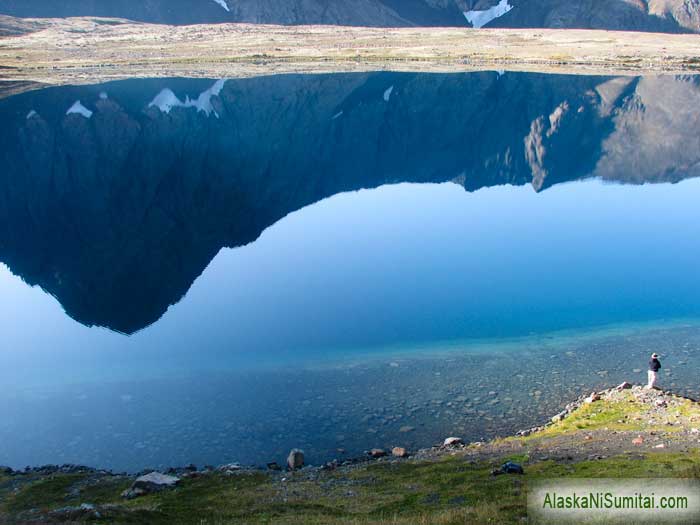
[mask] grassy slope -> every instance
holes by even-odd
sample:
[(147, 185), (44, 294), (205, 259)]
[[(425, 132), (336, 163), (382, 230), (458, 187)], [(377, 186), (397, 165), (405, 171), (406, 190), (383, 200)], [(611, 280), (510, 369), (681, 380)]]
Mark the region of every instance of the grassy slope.
[[(528, 437), (507, 439), (439, 454), (429, 458), (404, 461), (380, 461), (333, 471), (306, 470), (292, 474), (252, 472), (230, 476), (214, 473), (184, 480), (178, 489), (126, 502), (118, 496), (131, 480), (119, 477), (105, 477), (89, 480), (94, 474), (57, 475), (46, 478), (0, 477), (0, 522), (40, 516), (46, 519), (51, 509), (88, 502), (98, 505), (104, 523), (186, 523), (297, 524), (333, 525), (346, 524), (417, 524), (518, 523), (526, 514), (527, 484), (539, 478), (579, 477), (698, 477), (700, 473), (700, 451), (696, 449), (697, 439), (688, 426), (700, 418), (698, 403), (680, 399), (661, 414), (654, 407), (639, 403), (629, 391), (578, 409), (568, 418)], [(525, 466), (526, 476), (491, 476), (491, 470), (507, 460), (516, 460)], [(591, 453), (601, 452), (601, 443), (609, 444), (617, 439), (619, 447), (601, 459), (588, 459)], [(631, 436), (643, 435), (650, 442), (642, 446), (631, 445)], [(651, 439), (663, 439), (669, 446), (663, 449), (655, 449)], [(572, 444), (579, 454), (570, 455), (561, 443)], [(7, 491), (10, 483), (19, 488), (15, 491)], [(681, 451), (676, 447), (682, 443), (685, 448)]]

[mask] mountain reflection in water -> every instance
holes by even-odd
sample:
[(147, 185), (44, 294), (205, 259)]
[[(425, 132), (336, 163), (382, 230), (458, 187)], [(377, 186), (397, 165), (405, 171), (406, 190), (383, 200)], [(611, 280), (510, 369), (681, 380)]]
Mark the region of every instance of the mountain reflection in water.
[[(99, 86), (50, 88), (0, 100), (0, 263), (0, 326), (4, 343), (0, 363), (17, 389), (0, 400), (0, 463), (46, 462), (63, 449), (67, 460), (127, 468), (194, 461), (198, 443), (208, 442), (201, 461), (264, 461), (295, 443), (300, 421), (279, 422), (288, 406), (273, 408), (278, 399), (289, 399), (328, 417), (309, 420), (306, 439), (321, 460), (337, 445), (332, 419), (346, 419), (364, 430), (351, 438), (351, 428), (342, 431), (348, 450), (399, 438), (395, 417), (380, 425), (337, 407), (386, 380), (387, 389), (364, 401), (408, 415), (431, 391), (454, 397), (477, 396), (479, 389), (508, 389), (510, 401), (526, 408), (550, 359), (546, 334), (560, 330), (584, 331), (600, 325), (646, 323), (700, 316), (700, 280), (697, 276), (700, 180), (688, 180), (700, 174), (700, 82), (697, 77), (609, 78), (493, 73), (449, 75), (391, 73), (268, 77), (228, 81), (176, 80), (123, 81)], [(403, 362), (392, 380), (380, 366), (354, 376), (354, 365), (338, 369), (337, 363), (369, 352), (384, 355), (411, 350), (424, 357), (443, 345), (460, 348), (463, 341), (490, 342), (523, 337), (540, 337), (526, 346), (537, 374), (518, 384), (499, 379), (500, 371), (518, 377), (519, 358), (484, 359), (492, 377), (465, 387), (469, 342), (456, 369), (440, 358), (428, 365)], [(626, 359), (643, 355), (650, 341), (670, 346), (668, 332), (651, 336), (603, 338), (590, 350), (614, 377), (625, 377)], [(503, 409), (501, 427), (471, 406), (460, 421), (478, 438), (529, 423), (525, 415)], [(557, 344), (556, 355), (574, 348), (583, 361), (566, 365), (571, 390), (601, 381), (587, 362), (583, 343)], [(422, 414), (411, 443), (420, 444), (451, 428), (448, 409)], [(672, 342), (691, 354), (700, 340), (692, 321)], [(31, 427), (54, 437), (23, 450), (15, 438)], [(560, 383), (551, 384), (551, 409), (567, 395)], [(264, 437), (274, 426), (287, 428), (284, 437), (265, 444)], [(300, 368), (329, 364), (335, 372), (300, 372)], [(106, 410), (116, 421), (89, 424)], [(411, 390), (414, 397), (408, 406), (395, 398)], [(251, 394), (255, 384), (269, 386), (269, 394)], [(197, 431), (172, 434), (186, 423)], [(441, 373), (442, 391), (429, 385)], [(308, 436), (323, 433), (322, 444)], [(677, 386), (691, 387), (682, 376)]]

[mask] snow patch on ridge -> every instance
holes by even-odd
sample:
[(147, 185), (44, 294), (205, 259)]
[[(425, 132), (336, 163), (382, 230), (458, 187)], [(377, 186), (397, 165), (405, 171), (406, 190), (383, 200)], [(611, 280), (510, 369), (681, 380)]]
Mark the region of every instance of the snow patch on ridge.
[(87, 119), (90, 119), (93, 113), (93, 112), (88, 109), (82, 105), (80, 100), (78, 100), (67, 110), (66, 115), (77, 114), (81, 115)]
[(463, 13), (468, 22), (472, 24), (473, 28), (479, 29), (494, 20), (508, 13), (514, 7), (509, 4), (509, 0), (501, 0), (498, 5), (494, 6), (487, 10), (481, 11), (466, 11)]
[(183, 103), (170, 88), (165, 88), (149, 103), (148, 107), (156, 107), (162, 112), (168, 114), (175, 107), (192, 108), (196, 108), (198, 112), (204, 112), (208, 117), (212, 113), (219, 119), (218, 113), (214, 110), (212, 103), (212, 97), (219, 96), (225, 84), (226, 80), (220, 79), (213, 86), (200, 94), (197, 99), (190, 99), (188, 95)]
[(230, 12), (230, 10), (226, 0), (212, 0), (219, 5), (228, 12)]

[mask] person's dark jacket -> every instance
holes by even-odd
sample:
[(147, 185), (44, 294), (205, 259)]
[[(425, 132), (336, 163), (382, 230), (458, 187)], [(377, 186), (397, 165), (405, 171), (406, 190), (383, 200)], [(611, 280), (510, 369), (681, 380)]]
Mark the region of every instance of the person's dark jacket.
[(661, 365), (660, 361), (656, 358), (652, 358), (649, 362), (649, 370), (651, 371), (658, 372), (661, 367)]

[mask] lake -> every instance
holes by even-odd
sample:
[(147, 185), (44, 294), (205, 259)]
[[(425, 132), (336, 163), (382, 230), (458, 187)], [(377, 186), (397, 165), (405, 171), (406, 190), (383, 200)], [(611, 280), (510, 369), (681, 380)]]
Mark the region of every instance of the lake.
[(578, 395), (625, 381), (643, 382), (650, 352), (662, 354), (661, 387), (700, 398), (700, 278), (697, 270), (700, 259), (700, 78), (691, 76), (638, 78), (485, 72), (447, 75), (390, 73), (274, 76), (245, 79), (152, 79), (38, 89), (0, 98), (0, 363), (4, 388), (0, 390), (0, 463), (16, 468), (47, 463), (76, 463), (127, 471), (189, 464), (282, 462), (291, 447), (303, 448), (310, 463), (356, 456), (373, 447), (426, 447), (452, 434), (476, 441), (540, 425)]

